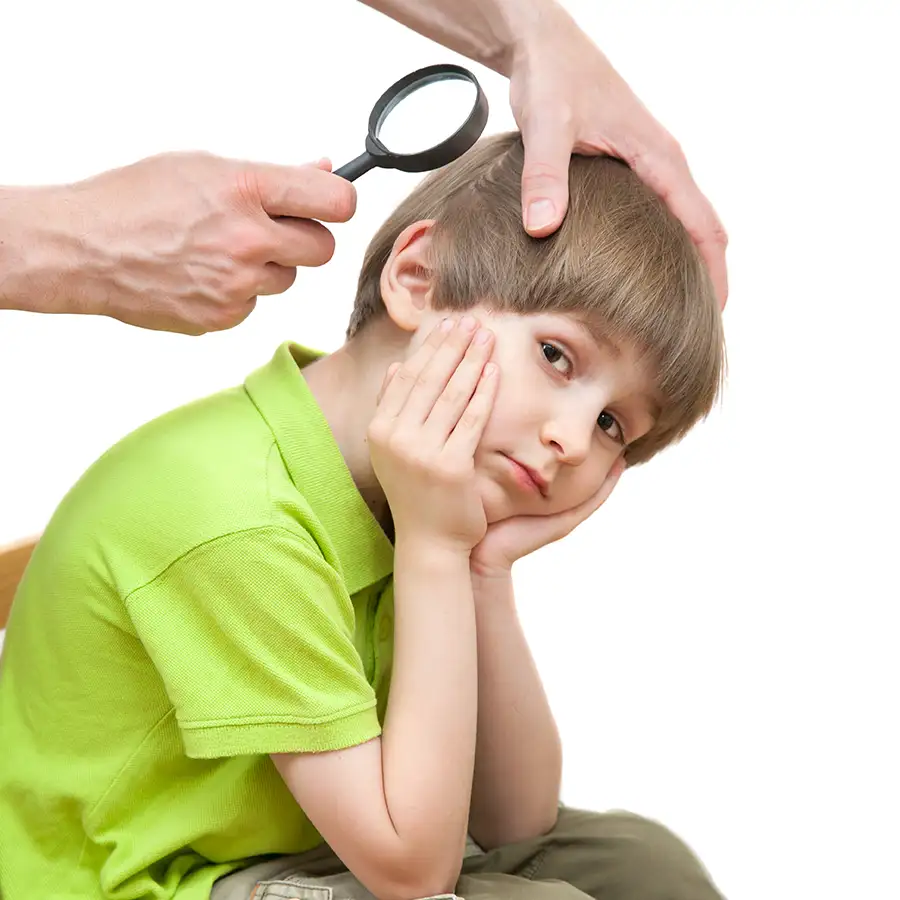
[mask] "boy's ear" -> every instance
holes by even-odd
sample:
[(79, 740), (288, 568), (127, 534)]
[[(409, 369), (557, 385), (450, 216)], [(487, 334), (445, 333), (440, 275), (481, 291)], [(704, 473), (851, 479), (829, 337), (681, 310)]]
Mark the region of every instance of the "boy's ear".
[(425, 314), (430, 310), (432, 286), (431, 231), (435, 220), (421, 220), (410, 225), (399, 234), (395, 241), (390, 255), (382, 270), (380, 281), (381, 295), (388, 314), (394, 323), (402, 330), (412, 332), (418, 328)]

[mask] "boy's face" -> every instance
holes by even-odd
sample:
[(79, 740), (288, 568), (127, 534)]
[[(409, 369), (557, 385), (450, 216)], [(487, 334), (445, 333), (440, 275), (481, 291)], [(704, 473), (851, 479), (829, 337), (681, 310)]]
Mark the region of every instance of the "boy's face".
[[(517, 515), (549, 515), (570, 509), (593, 497), (616, 461), (624, 452), (626, 444), (644, 435), (653, 425), (652, 383), (632, 347), (597, 341), (576, 319), (564, 314), (524, 315), (492, 312), (483, 306), (468, 311), (495, 334), (494, 362), (501, 368), (497, 400), (475, 456), (476, 472), (489, 524)], [(427, 311), (410, 343), (410, 352), (422, 342), (444, 313)]]

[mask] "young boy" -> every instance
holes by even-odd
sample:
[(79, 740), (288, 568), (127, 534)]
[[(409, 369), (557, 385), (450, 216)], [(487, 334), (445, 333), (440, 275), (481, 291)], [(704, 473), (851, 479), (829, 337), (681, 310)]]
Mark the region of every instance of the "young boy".
[(626, 166), (606, 158), (573, 158), (568, 218), (556, 236), (533, 241), (520, 226), (521, 142), (514, 133), (490, 138), (421, 184), (376, 234), (365, 258), (346, 345), (327, 357), (287, 343), (241, 386), (167, 414), (122, 440), (90, 469), (60, 505), (33, 556), (12, 610), (0, 681), (0, 890), (6, 900), (29, 897), (350, 900), (405, 900), (455, 891), (466, 897), (718, 898), (697, 859), (673, 834), (641, 817), (560, 808), (560, 740), (516, 617), (510, 570), (515, 560), (570, 531), (604, 502), (624, 465), (640, 463), (679, 438), (711, 409), (720, 386), (724, 355), (721, 322), (712, 287), (687, 234)]

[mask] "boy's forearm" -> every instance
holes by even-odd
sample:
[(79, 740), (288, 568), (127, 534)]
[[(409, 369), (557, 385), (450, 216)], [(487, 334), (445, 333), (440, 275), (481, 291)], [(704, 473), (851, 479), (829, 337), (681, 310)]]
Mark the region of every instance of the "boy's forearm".
[(465, 843), (474, 766), (478, 695), (475, 617), (468, 557), (421, 546), (400, 534), (396, 543), (394, 581), (395, 605), (394, 658), (390, 692), (382, 739), (385, 799), (396, 832), (411, 850), (411, 858), (428, 870), (427, 894), (452, 892), (461, 867)]
[(503, 75), (509, 75), (513, 58), (518, 48), (526, 44), (532, 34), (538, 34), (545, 25), (548, 16), (561, 14), (562, 10), (554, 0), (361, 0), (367, 5), (387, 15), (422, 35), (493, 69)]
[(537, 836), (550, 830), (556, 821), (561, 786), (562, 752), (558, 731), (516, 611), (511, 577), (472, 577), (476, 615), (478, 666), (478, 722), (475, 771), (469, 827), (474, 839), (485, 849)]

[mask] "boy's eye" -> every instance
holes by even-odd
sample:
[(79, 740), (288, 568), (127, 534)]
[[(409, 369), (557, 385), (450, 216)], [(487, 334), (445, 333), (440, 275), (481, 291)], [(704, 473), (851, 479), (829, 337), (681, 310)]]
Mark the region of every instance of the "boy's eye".
[(624, 437), (622, 429), (615, 417), (605, 411), (600, 414), (597, 421), (598, 427), (615, 440), (620, 442), (624, 442)]
[(562, 350), (550, 343), (542, 342), (541, 347), (542, 353), (547, 361), (562, 374), (566, 375), (570, 373), (571, 369), (571, 363)]

